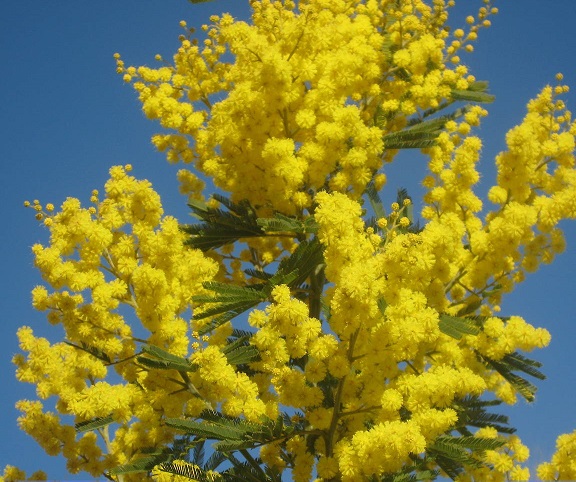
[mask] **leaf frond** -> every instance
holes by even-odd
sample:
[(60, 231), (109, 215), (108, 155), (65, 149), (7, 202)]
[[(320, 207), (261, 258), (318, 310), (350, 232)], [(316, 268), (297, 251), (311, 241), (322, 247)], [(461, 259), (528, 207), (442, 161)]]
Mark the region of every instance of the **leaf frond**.
[(265, 236), (264, 232), (258, 224), (254, 209), (246, 200), (236, 203), (221, 195), (214, 193), (213, 198), (223, 205), (227, 210), (209, 207), (206, 203), (195, 200), (189, 202), (193, 215), (204, 222), (197, 224), (182, 225), (181, 229), (191, 236), (186, 242), (186, 244), (203, 251), (218, 248), (244, 238)]
[(444, 313), (441, 313), (439, 319), (439, 329), (445, 334), (456, 339), (460, 339), (465, 335), (476, 335), (481, 331), (474, 319), (449, 315)]
[(90, 431), (98, 429), (106, 426), (114, 422), (112, 415), (105, 417), (97, 417), (86, 421), (80, 422), (75, 424), (75, 429), (77, 433), (81, 433)]
[(211, 472), (203, 469), (197, 465), (183, 462), (177, 463), (163, 463), (157, 466), (156, 469), (164, 472), (188, 478), (198, 482), (218, 482), (223, 480), (222, 476), (218, 473)]
[(500, 360), (494, 360), (485, 355), (478, 353), (477, 354), (484, 362), (487, 366), (493, 369), (498, 373), (515, 388), (515, 390), (529, 402), (534, 401), (537, 387), (524, 378), (512, 372), (515, 370), (525, 373), (539, 379), (545, 379), (545, 375), (536, 369), (542, 365), (539, 362), (529, 359), (516, 352), (505, 356)]

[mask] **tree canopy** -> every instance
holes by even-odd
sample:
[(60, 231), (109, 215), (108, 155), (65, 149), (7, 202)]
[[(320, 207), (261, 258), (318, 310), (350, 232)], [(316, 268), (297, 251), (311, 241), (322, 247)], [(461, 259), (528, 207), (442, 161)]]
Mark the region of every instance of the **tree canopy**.
[[(170, 61), (157, 56), (158, 67), (130, 66), (116, 53), (117, 71), (136, 91), (146, 117), (158, 121), (164, 130), (151, 140), (170, 162), (183, 164), (177, 178), (196, 221), (186, 224), (165, 213), (151, 181), (134, 178), (131, 165), (112, 167), (103, 191), (93, 190), (88, 205), (69, 197), (59, 209), (36, 200), (28, 204), (51, 234), (47, 245), (34, 245), (35, 262), (46, 283), (33, 289), (33, 305), (64, 330), (65, 339), (53, 343), (23, 326), (18, 332), (22, 353), (15, 356), (18, 380), (37, 385), (37, 399), (19, 401), (20, 425), (51, 455), (63, 455), (70, 473), (84, 472), (122, 482), (147, 480), (252, 481), (419, 481), (447, 477), (461, 481), (529, 480), (528, 451), (497, 406), (535, 398), (535, 381), (544, 379), (540, 363), (527, 354), (550, 343), (550, 333), (518, 316), (501, 316), (501, 299), (526, 277), (566, 248), (559, 222), (576, 217), (575, 124), (562, 99), (567, 89), (560, 74), (529, 103), (523, 122), (506, 134), (507, 149), (496, 157), (497, 179), (484, 202), (475, 191), (482, 141), (473, 133), (493, 99), (486, 82), (476, 79), (461, 60), (497, 11), (488, 0), (456, 30), (447, 26), (453, 0), (251, 0), (251, 22), (240, 21), (227, 14), (211, 16), (201, 39), (183, 22), (179, 48)], [(419, 150), (427, 160), (421, 175), (426, 192), (420, 204), (402, 186), (387, 186), (386, 169), (404, 149)], [(553, 460), (538, 467), (538, 476), (547, 481), (575, 477), (576, 434), (561, 435)], [(26, 477), (18, 468), (7, 467), (4, 481)], [(398, 198), (388, 207), (380, 194), (392, 188)], [(208, 179), (218, 192), (205, 188)]]

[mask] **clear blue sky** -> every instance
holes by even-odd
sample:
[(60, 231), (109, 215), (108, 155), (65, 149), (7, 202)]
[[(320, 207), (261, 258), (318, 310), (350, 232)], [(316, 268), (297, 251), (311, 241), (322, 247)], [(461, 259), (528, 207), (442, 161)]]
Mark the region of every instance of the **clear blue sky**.
[[(135, 94), (115, 72), (113, 53), (119, 51), (129, 65), (152, 64), (156, 52), (169, 59), (178, 46), (179, 20), (186, 19), (189, 25), (202, 25), (210, 14), (228, 11), (239, 18), (248, 16), (248, 0), (220, 0), (195, 6), (185, 0), (59, 1), (6, 0), (0, 3), (0, 53), (5, 62), (0, 81), (2, 104), (0, 115), (1, 218), (5, 221), (0, 233), (3, 274), (0, 278), (2, 336), (0, 342), (0, 468), (9, 463), (31, 471), (44, 468), (53, 479), (80, 480), (88, 477), (67, 475), (63, 460), (48, 456), (17, 428), (14, 404), (19, 398), (34, 397), (33, 387), (16, 382), (10, 359), (18, 350), (15, 332), (20, 325), (31, 325), (35, 331), (56, 341), (62, 333), (48, 326), (43, 315), (32, 310), (29, 291), (41, 280), (33, 265), (30, 247), (37, 242), (46, 242), (47, 232), (33, 219), (33, 212), (22, 207), (24, 199), (37, 199), (58, 205), (69, 195), (87, 202), (92, 188), (102, 189), (110, 165), (132, 163), (136, 177), (150, 179), (163, 197), (166, 211), (185, 221), (188, 210), (177, 192), (176, 172), (150, 144), (149, 138), (159, 127), (142, 116)], [(482, 32), (474, 54), (464, 57), (478, 79), (488, 79), (496, 99), (480, 133), (484, 140), (482, 193), (494, 178), (493, 157), (503, 146), (504, 133), (523, 118), (525, 103), (561, 70), (574, 91), (568, 95), (568, 106), (576, 111), (576, 2), (572, 0), (524, 0), (495, 2), (501, 13), (493, 18), (493, 27)], [(564, 224), (569, 248), (553, 265), (541, 269), (503, 301), (503, 314), (520, 314), (533, 324), (548, 328), (554, 337), (550, 347), (533, 355), (543, 362), (548, 380), (540, 383), (536, 402), (530, 406), (522, 402), (508, 410), (521, 438), (531, 447), (533, 464), (547, 459), (553, 451), (556, 435), (576, 429), (576, 319), (576, 296), (574, 278), (576, 263), (576, 222)], [(390, 177), (414, 192), (417, 181), (408, 182), (413, 173), (421, 177), (423, 162), (415, 152), (401, 167), (402, 173)], [(476, 12), (481, 0), (459, 0), (458, 16)]]

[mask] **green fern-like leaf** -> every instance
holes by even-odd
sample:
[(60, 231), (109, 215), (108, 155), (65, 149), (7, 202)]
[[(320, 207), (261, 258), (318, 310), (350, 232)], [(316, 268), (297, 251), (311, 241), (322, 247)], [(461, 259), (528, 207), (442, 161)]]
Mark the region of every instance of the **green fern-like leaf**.
[(213, 443), (213, 449), (221, 452), (232, 452), (241, 450), (250, 449), (254, 448), (257, 444), (254, 440), (249, 439), (245, 440), (224, 440)]
[[(205, 334), (246, 311), (253, 308), (267, 299), (267, 293), (264, 289), (266, 284), (261, 284), (253, 286), (238, 286), (214, 282), (207, 282), (202, 285), (207, 289), (213, 291), (214, 295), (201, 295), (192, 297), (194, 302), (201, 304), (201, 310), (195, 310), (193, 319), (198, 320), (215, 317), (212, 321), (198, 330), (201, 335)], [(211, 304), (207, 307), (205, 304)]]
[(438, 136), (438, 132), (430, 132), (418, 130), (412, 130), (409, 129), (388, 134), (383, 137), (384, 145), (386, 149), (410, 149), (417, 148), (419, 149), (428, 148), (436, 145), (436, 140)]
[(229, 303), (255, 301), (260, 302), (266, 300), (266, 294), (263, 289), (263, 284), (252, 286), (241, 286), (230, 284), (210, 281), (202, 284), (204, 288), (213, 292), (215, 294), (205, 295), (200, 295), (194, 296), (193, 300), (198, 303)]
[(183, 431), (190, 435), (223, 441), (242, 440), (246, 440), (253, 439), (255, 434), (260, 433), (262, 428), (260, 424), (250, 422), (244, 419), (226, 416), (219, 412), (212, 410), (204, 410), (200, 416), (200, 421), (177, 419), (166, 419), (166, 424)]
[(247, 201), (236, 203), (221, 195), (215, 194), (212, 197), (225, 206), (227, 210), (209, 207), (205, 203), (193, 200), (188, 204), (195, 216), (203, 221), (202, 223), (182, 226), (182, 230), (191, 236), (186, 243), (191, 246), (205, 251), (233, 243), (242, 238), (266, 236), (264, 232), (257, 222), (257, 218), (254, 210)]
[(157, 469), (167, 473), (189, 478), (191, 480), (202, 482), (218, 482), (223, 480), (221, 474), (207, 471), (196, 465), (188, 463), (163, 463), (158, 466)]
[(231, 421), (226, 425), (222, 423), (216, 424), (203, 421), (198, 422), (196, 421), (170, 418), (166, 420), (166, 424), (169, 426), (185, 432), (188, 434), (203, 438), (222, 440), (242, 440), (247, 431), (245, 427), (237, 422)]
[(257, 219), (257, 224), (267, 233), (272, 233), (287, 232), (293, 234), (313, 234), (317, 232), (318, 226), (313, 217), (307, 217), (304, 221), (278, 213), (275, 213), (273, 218), (261, 218)]
[(546, 376), (542, 372), (537, 369), (542, 367), (542, 363), (525, 357), (517, 352), (515, 352), (504, 356), (502, 361), (515, 370), (523, 372), (533, 377), (541, 380), (545, 380)]
[(172, 369), (185, 372), (192, 372), (197, 370), (198, 366), (192, 363), (187, 359), (170, 353), (158, 347), (151, 345), (145, 345), (142, 349), (143, 355), (137, 357), (138, 362), (150, 368), (161, 369)]
[(480, 358), (490, 367), (496, 371), (516, 389), (520, 395), (524, 397), (529, 402), (534, 401), (537, 387), (524, 378), (512, 372), (519, 371), (541, 380), (546, 378), (544, 374), (537, 369), (542, 365), (538, 362), (527, 358), (516, 352), (508, 355), (497, 361), (490, 358), (477, 352)]
[(470, 449), (475, 452), (477, 451), (494, 450), (503, 446), (506, 442), (506, 440), (502, 438), (486, 438), (471, 436), (463, 436), (459, 437), (446, 437), (449, 442), (465, 448)]
[(86, 342), (81, 342), (80, 346), (73, 343), (65, 340), (64, 343), (75, 348), (79, 349), (88, 353), (107, 364), (110, 364), (112, 361), (110, 357), (102, 350), (96, 347), (87, 344)]
[[(469, 110), (465, 107), (457, 110), (450, 114), (432, 118), (428, 118), (439, 111), (449, 106), (449, 103), (444, 103), (436, 109), (425, 112), (421, 115), (415, 118), (411, 119), (407, 127), (401, 131), (385, 135), (383, 139), (387, 149), (427, 148), (435, 145), (437, 138), (442, 131), (449, 120), (453, 120), (462, 116)], [(479, 92), (472, 92), (471, 95), (479, 96), (484, 93)]]
[(456, 401), (453, 406), (456, 410), (458, 414), (458, 421), (457, 430), (468, 435), (472, 435), (467, 428), (468, 426), (481, 428), (488, 427), (494, 428), (501, 433), (511, 434), (515, 432), (515, 428), (509, 426), (509, 418), (505, 415), (486, 412), (488, 407), (499, 406), (502, 402), (499, 400), (482, 400), (476, 396), (468, 396)]
[(198, 331), (201, 336), (213, 330), (243, 313), (256, 306), (258, 303), (249, 302), (244, 303), (239, 303), (235, 305), (223, 307), (214, 307), (213, 309), (203, 312), (201, 317), (196, 315), (196, 319), (204, 318), (221, 313), (220, 315), (212, 319), (210, 323), (201, 327)]
[(257, 269), (256, 269), (249, 268), (244, 270), (244, 273), (253, 278), (259, 279), (264, 281), (268, 281), (273, 275), (267, 272)]
[(386, 217), (385, 209), (382, 201), (377, 191), (373, 181), (370, 181), (366, 187), (365, 191), (368, 196), (369, 201), (377, 219)]
[(410, 482), (429, 481), (434, 480), (438, 477), (439, 473), (438, 471), (430, 470), (420, 470), (416, 469), (412, 466), (408, 466), (408, 467), (397, 473), (384, 476), (379, 480), (382, 482)]
[(272, 482), (281, 481), (278, 476), (273, 477), (269, 474), (270, 470), (265, 472), (261, 467), (256, 467), (252, 464), (248, 462), (241, 462), (234, 458), (229, 457), (229, 461), (233, 462), (234, 466), (226, 471), (222, 472), (223, 477), (228, 481), (241, 482), (247, 481), (262, 482)]
[(203, 466), (205, 470), (209, 470), (213, 471), (214, 470), (227, 460), (227, 458), (225, 454), (216, 451), (215, 453), (214, 451)]
[(249, 363), (258, 360), (260, 356), (258, 349), (255, 346), (251, 345), (249, 346), (245, 346), (239, 347), (233, 350), (225, 352), (228, 363), (232, 365), (241, 365)]
[(106, 426), (110, 424), (114, 421), (112, 416), (105, 417), (97, 417), (86, 421), (80, 422), (75, 424), (75, 429), (77, 433), (81, 433), (90, 431), (98, 429)]
[(323, 248), (317, 237), (309, 241), (305, 241), (301, 242), (291, 255), (280, 262), (277, 273), (281, 276), (291, 276), (291, 280), (281, 280), (273, 277), (270, 281), (270, 285), (285, 284), (291, 287), (298, 287), (316, 270), (317, 266), (324, 262), (323, 255)]
[(496, 449), (505, 444), (505, 440), (500, 438), (493, 439), (470, 436), (466, 436), (456, 437), (448, 435), (441, 435), (432, 443), (427, 446), (427, 457), (435, 461), (438, 465), (450, 478), (454, 479), (464, 472), (466, 467), (479, 468), (484, 466), (483, 462), (473, 456), (474, 454)]
[(143, 456), (139, 458), (134, 462), (110, 469), (108, 473), (112, 476), (117, 475), (137, 473), (148, 472), (152, 470), (158, 464), (172, 462), (173, 455), (167, 452), (160, 453), (148, 456)]
[(471, 84), (467, 90), (452, 90), (451, 95), (452, 99), (462, 101), (469, 101), (477, 103), (490, 103), (495, 100), (495, 96), (487, 93), (488, 85), (487, 81), (477, 81)]
[(213, 317), (218, 317), (199, 330), (200, 334), (204, 334), (244, 312), (255, 307), (260, 303), (268, 300), (274, 287), (283, 284), (293, 288), (301, 286), (323, 261), (322, 246), (315, 237), (312, 241), (302, 241), (294, 252), (280, 262), (276, 273), (268, 278), (265, 282), (246, 286), (239, 286), (215, 282), (207, 282), (202, 285), (215, 294), (193, 296), (193, 302), (201, 304), (207, 304), (211, 306), (203, 306), (194, 312), (194, 319), (198, 320)]
[(456, 339), (461, 339), (465, 335), (476, 335), (480, 332), (480, 328), (473, 319), (453, 316), (446, 314), (440, 314), (439, 327), (443, 333)]

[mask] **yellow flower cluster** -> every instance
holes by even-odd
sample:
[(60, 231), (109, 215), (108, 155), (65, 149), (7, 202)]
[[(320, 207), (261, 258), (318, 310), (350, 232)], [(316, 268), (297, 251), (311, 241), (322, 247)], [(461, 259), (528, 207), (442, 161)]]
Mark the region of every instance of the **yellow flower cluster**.
[[(82, 470), (94, 475), (133, 460), (143, 448), (170, 445), (177, 431), (164, 424), (165, 417), (197, 418), (206, 407), (255, 423), (277, 418), (285, 408), (304, 411), (293, 416), (295, 430), (260, 448), (260, 458), (273, 469), (291, 468), (293, 481), (308, 482), (315, 470), (321, 480), (364, 481), (404, 469), (423, 457), (439, 438), (461, 428), (460, 405), (490, 391), (507, 404), (516, 402), (516, 389), (494, 367), (514, 353), (548, 345), (550, 334), (516, 316), (497, 318), (502, 295), (565, 247), (559, 221), (576, 217), (576, 174), (574, 156), (576, 126), (560, 97), (566, 86), (547, 87), (529, 104), (526, 119), (506, 135), (508, 150), (497, 157), (498, 178), (487, 198), (498, 207), (480, 218), (483, 204), (475, 192), (482, 142), (470, 133), (487, 111), (477, 106), (463, 109), (422, 152), (429, 157), (422, 230), (412, 225), (410, 200), (392, 204), (392, 211), (366, 226), (361, 198), (367, 188), (381, 190), (386, 178), (382, 171), (397, 153), (392, 140), (463, 92), (473, 96), (474, 79), (460, 62), (459, 51), (471, 51), (479, 29), (489, 25), (490, 1), (451, 35), (445, 25), (452, 2), (369, 0), (252, 0), (252, 24), (235, 20), (228, 14), (212, 17), (202, 44), (184, 34), (172, 64), (157, 68), (127, 67), (117, 54), (118, 71), (138, 92), (145, 114), (173, 132), (152, 138), (170, 161), (189, 163), (237, 202), (248, 201), (258, 215), (308, 228), (250, 239), (242, 252), (232, 244), (204, 253), (185, 246), (186, 237), (176, 219), (164, 215), (160, 200), (150, 183), (130, 176), (131, 166), (112, 167), (103, 198), (93, 190), (90, 208), (69, 197), (57, 213), (51, 204), (27, 203), (51, 233), (48, 246), (34, 245), (35, 262), (48, 286), (33, 288), (33, 305), (64, 330), (65, 342), (51, 343), (25, 326), (17, 332), (23, 353), (14, 357), (19, 380), (35, 384), (39, 400), (55, 400), (54, 411), (45, 411), (42, 401), (19, 401), (21, 428), (34, 437), (49, 454), (63, 454), (72, 473)], [(249, 312), (248, 323), (255, 331), (249, 342), (259, 355), (240, 369), (229, 361), (226, 345), (234, 327), (228, 321), (203, 337), (197, 334), (215, 319), (206, 316), (218, 301), (195, 307), (196, 295), (210, 296), (203, 282), (215, 280), (247, 289), (258, 283), (269, 305)], [(488, 467), (471, 469), (457, 480), (527, 480), (527, 450), (516, 437), (509, 437), (501, 448), (471, 454)], [(324, 255), (307, 280), (299, 285), (273, 283), (266, 271), (317, 235)], [(549, 479), (570, 474), (575, 435), (561, 437), (557, 455), (538, 472)], [(190, 370), (154, 370), (142, 362), (148, 344), (189, 361)], [(203, 200), (204, 181), (185, 168), (178, 173), (182, 192), (192, 200)], [(61, 417), (72, 416), (77, 423), (110, 416), (113, 424), (79, 436)], [(495, 429), (484, 428), (474, 435), (484, 440), (498, 437)], [(25, 476), (14, 468), (6, 468), (4, 479)], [(152, 473), (157, 480), (176, 480), (157, 468)], [(455, 320), (465, 325), (462, 333), (446, 329)], [(141, 473), (122, 480), (144, 480)]]
[[(77, 199), (68, 198), (56, 214), (47, 204), (44, 220), (50, 231), (49, 246), (34, 245), (35, 262), (52, 291), (37, 285), (32, 294), (34, 308), (47, 312), (51, 324), (62, 324), (66, 341), (52, 344), (44, 338), (36, 337), (30, 327), (22, 327), (18, 332), (21, 349), (27, 354), (14, 357), (19, 381), (35, 383), (39, 399), (56, 398), (56, 413), (43, 411), (42, 402), (21, 401), (18, 405), (23, 414), (19, 421), (21, 428), (31, 435), (52, 455), (62, 453), (67, 459), (70, 472), (86, 471), (96, 476), (112, 466), (128, 461), (140, 448), (169, 442), (174, 432), (161, 425), (162, 415), (177, 416), (190, 401), (189, 409), (197, 412), (206, 406), (194, 394), (185, 390), (173, 396), (179, 385), (135, 363), (140, 343), (154, 344), (176, 355), (187, 356), (191, 349), (189, 323), (186, 319), (193, 294), (203, 293), (202, 282), (211, 279), (217, 272), (217, 265), (197, 250), (184, 249), (185, 238), (174, 218), (164, 217), (159, 197), (148, 181), (139, 181), (128, 174), (130, 166), (111, 168), (103, 201), (93, 190), (90, 207), (84, 208)], [(72, 415), (77, 423), (99, 417), (111, 416), (118, 427), (113, 435), (105, 427), (101, 432), (107, 453), (103, 451), (94, 433), (90, 432), (77, 439), (73, 426), (63, 424), (58, 414)], [(201, 372), (196, 378), (209, 384), (210, 380)], [(111, 380), (118, 375), (122, 377), (118, 384)], [(243, 393), (244, 398), (252, 397), (252, 393)]]
[[(384, 149), (382, 135), (405, 127), (407, 116), (429, 108), (436, 108), (450, 96), (452, 89), (466, 90), (473, 79), (454, 54), (455, 44), (447, 47), (448, 33), (444, 26), (449, 8), (440, 1), (431, 6), (421, 0), (406, 2), (344, 0), (282, 1), (252, 1), (252, 24), (233, 19), (229, 14), (211, 17), (212, 24), (204, 26), (207, 37), (202, 43), (186, 34), (181, 36), (181, 45), (173, 60), (173, 64), (154, 69), (147, 67), (127, 67), (116, 53), (118, 71), (138, 91), (144, 113), (174, 133), (154, 136), (153, 141), (157, 148), (167, 152), (168, 161), (191, 163), (237, 200), (248, 199), (253, 205), (293, 214), (312, 205), (314, 192), (326, 187), (358, 198), (383, 161), (391, 161), (396, 151)], [(474, 25), (465, 40), (469, 44), (474, 40), (479, 25)], [(491, 14), (485, 7), (479, 19)], [(228, 63), (228, 55), (234, 56), (234, 63)]]
[(576, 431), (571, 433), (561, 435), (557, 438), (556, 445), (557, 452), (553, 454), (551, 461), (538, 465), (537, 472), (539, 478), (546, 481), (567, 480), (571, 480), (576, 479)]
[[(373, 243), (372, 235), (362, 221), (360, 204), (343, 194), (318, 193), (315, 218), (319, 225), (318, 237), (324, 243), (325, 274), (332, 285), (326, 292), (330, 309), (330, 327), (341, 341), (337, 350), (323, 370), (314, 369), (314, 373), (329, 373), (342, 380), (340, 427), (347, 436), (341, 438), (335, 447), (347, 447), (346, 451), (336, 452), (341, 474), (350, 473), (348, 480), (396, 470), (409, 460), (408, 453), (419, 453), (438, 436), (450, 430), (459, 418), (452, 406), (455, 400), (492, 391), (509, 404), (515, 401), (514, 389), (497, 373), (491, 372), (477, 360), (477, 352), (496, 360), (517, 350), (528, 351), (547, 345), (551, 337), (546, 330), (534, 328), (519, 317), (511, 317), (505, 321), (497, 317), (487, 318), (480, 333), (458, 341), (440, 332), (439, 316), (454, 309), (444, 292), (460, 275), (459, 271), (470, 262), (470, 252), (463, 244), (467, 231), (465, 221), (456, 212), (439, 212), (419, 234), (385, 230), (380, 235), (380, 243)], [(405, 440), (422, 440), (421, 445), (406, 445), (404, 455), (394, 451), (395, 443), (381, 444), (371, 439), (377, 432), (361, 429), (369, 422), (383, 424), (397, 423), (400, 435), (407, 429), (400, 415), (401, 408), (411, 412), (409, 424), (412, 435)], [(335, 419), (335, 412), (315, 413), (310, 418), (318, 428)], [(368, 436), (371, 455), (354, 459), (364, 450), (357, 442)], [(509, 473), (519, 481), (526, 469), (512, 465), (501, 474)], [(333, 373), (329, 368), (337, 362), (340, 353), (346, 370)]]
[(47, 480), (47, 477), (45, 473), (41, 471), (34, 472), (29, 478), (26, 478), (26, 473), (16, 467), (9, 465), (7, 465), (4, 470), (0, 477), (0, 482), (15, 482), (27, 480), (33, 480), (38, 481), (43, 480)]
[(485, 298), (497, 309), (503, 293), (511, 291), (514, 285), (524, 279), (526, 273), (535, 271), (542, 262), (549, 263), (566, 248), (563, 235), (558, 226), (560, 220), (576, 218), (576, 172), (574, 168), (574, 155), (576, 125), (560, 96), (568, 90), (567, 86), (545, 87), (537, 98), (528, 104), (528, 112), (522, 123), (508, 133), (506, 139), (508, 150), (498, 155), (496, 162), (498, 170), (497, 184), (490, 189), (488, 198), (499, 207), (488, 213), (483, 221), (477, 214), (482, 208), (482, 203), (472, 189), (480, 177), (475, 167), (482, 144), (478, 138), (463, 135), (462, 125), (476, 125), (480, 115), (486, 115), (481, 109), (469, 111), (467, 121), (447, 125), (448, 131), (438, 137), (438, 145), (429, 149), (431, 174), (423, 182), (429, 189), (425, 199), (429, 204), (422, 213), (428, 220), (439, 219), (453, 212), (462, 220), (467, 247), (450, 286), (452, 299), (459, 308)]

